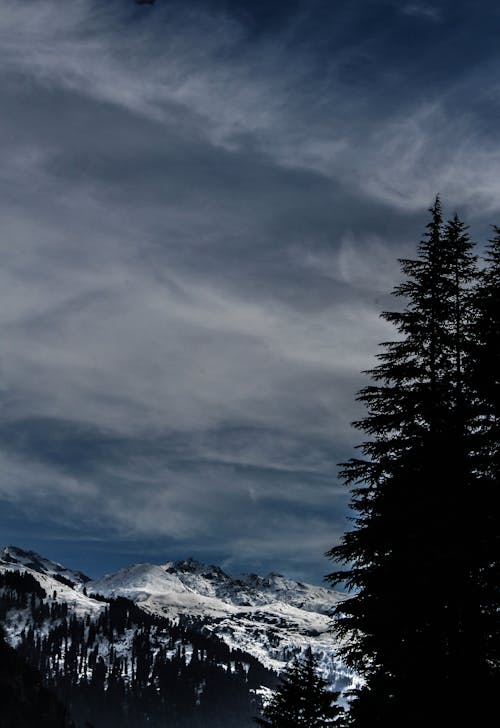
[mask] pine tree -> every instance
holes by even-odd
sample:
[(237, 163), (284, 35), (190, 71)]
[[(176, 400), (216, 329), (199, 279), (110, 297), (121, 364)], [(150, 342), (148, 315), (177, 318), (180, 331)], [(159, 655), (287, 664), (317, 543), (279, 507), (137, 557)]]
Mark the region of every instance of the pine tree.
[(339, 692), (332, 692), (327, 689), (327, 683), (318, 673), (318, 662), (309, 648), (302, 660), (296, 659), (286, 668), (281, 677), (281, 682), (269, 703), (265, 709), (263, 718), (257, 718), (256, 722), (263, 728), (323, 728), (334, 726), (340, 726), (343, 718), (344, 710), (335, 703), (339, 696)]
[(354, 529), (345, 534), (341, 544), (331, 549), (329, 557), (348, 568), (328, 576), (333, 584), (343, 581), (356, 593), (341, 604), (337, 611), (337, 629), (346, 640), (343, 656), (364, 678), (365, 684), (357, 692), (349, 714), (354, 726), (415, 726), (429, 720), (429, 704), (434, 701), (434, 719), (448, 725), (453, 705), (460, 699), (460, 710), (471, 717), (480, 698), (473, 694), (474, 675), (485, 674), (485, 658), (475, 647), (481, 607), (477, 589), (480, 560), (471, 535), (470, 510), (478, 480), (474, 457), (474, 434), (477, 423), (477, 399), (468, 374), (475, 333), (471, 288), (477, 274), (473, 246), (465, 226), (457, 216), (444, 225), (440, 198), (436, 199), (417, 260), (400, 260), (405, 279), (393, 293), (407, 300), (405, 309), (381, 314), (399, 331), (397, 340), (383, 343), (378, 366), (369, 372), (373, 381), (357, 396), (369, 413), (354, 425), (370, 438), (360, 446), (364, 456), (344, 463), (342, 475), (352, 490), (352, 507), (356, 513)]
[(500, 680), (500, 228), (494, 226), (494, 235), (487, 250), (484, 267), (480, 274), (474, 297), (476, 316), (476, 340), (472, 352), (469, 372), (477, 397), (476, 444), (475, 448), (476, 466), (480, 486), (478, 508), (482, 517), (476, 517), (475, 543), (480, 567), (478, 585), (481, 608), (481, 628), (476, 642), (478, 650), (487, 656), (488, 669), (481, 674), (483, 694), (494, 694), (495, 686)]

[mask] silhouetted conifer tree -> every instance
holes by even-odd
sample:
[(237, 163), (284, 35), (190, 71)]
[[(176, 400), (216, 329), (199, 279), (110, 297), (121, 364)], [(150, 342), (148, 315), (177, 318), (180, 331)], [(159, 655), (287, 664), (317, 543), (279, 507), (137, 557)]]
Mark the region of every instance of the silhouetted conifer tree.
[[(485, 559), (476, 539), (487, 518), (488, 503), (482, 503), (476, 455), (481, 405), (470, 373), (478, 334), (472, 286), (478, 274), (467, 229), (457, 216), (444, 225), (438, 197), (431, 209), (431, 219), (417, 259), (400, 261), (406, 279), (395, 289), (395, 295), (407, 299), (404, 310), (381, 314), (399, 331), (397, 340), (384, 343), (379, 365), (369, 372), (373, 381), (357, 396), (369, 413), (354, 425), (369, 437), (361, 447), (364, 457), (354, 458), (344, 465), (342, 475), (352, 490), (352, 507), (356, 513), (355, 526), (328, 555), (348, 568), (329, 575), (331, 583), (345, 582), (356, 593), (337, 608), (337, 628), (347, 640), (343, 657), (366, 679), (352, 703), (350, 718), (354, 726), (419, 726), (433, 719), (436, 725), (473, 724), (485, 696), (478, 692), (482, 681), (491, 671), (485, 650), (478, 646), (487, 640), (478, 585)], [(452, 716), (457, 707), (461, 716), (457, 724)]]
[(473, 532), (479, 564), (478, 593), (481, 606), (475, 643), (477, 651), (486, 656), (488, 668), (479, 675), (481, 694), (487, 698), (495, 693), (495, 683), (500, 685), (500, 227), (494, 227), (494, 236), (489, 245), (485, 258), (485, 267), (481, 270), (475, 292), (476, 328), (476, 337), (471, 353), (469, 374), (477, 397), (477, 419), (475, 431), (475, 461), (478, 483)]
[(332, 692), (327, 689), (327, 683), (318, 673), (318, 666), (317, 661), (309, 648), (302, 660), (296, 659), (284, 671), (281, 677), (281, 682), (264, 711), (264, 717), (256, 719), (257, 724), (264, 728), (323, 728), (342, 725), (344, 711), (336, 702), (339, 696), (339, 692)]

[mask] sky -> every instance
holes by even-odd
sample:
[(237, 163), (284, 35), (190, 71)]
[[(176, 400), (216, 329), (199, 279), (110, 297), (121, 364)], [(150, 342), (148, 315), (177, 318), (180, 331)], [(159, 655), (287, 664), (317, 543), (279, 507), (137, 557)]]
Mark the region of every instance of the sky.
[(156, 563), (192, 556), (235, 573), (276, 571), (317, 584), (334, 566), (323, 556), (348, 526), (348, 489), (339, 481), (337, 463), (353, 456), (362, 436), (350, 423), (364, 414), (354, 399), (376, 357), (378, 343), (394, 335), (378, 314), (396, 304), (388, 294), (400, 279), (397, 257), (413, 255), (428, 219), (427, 209), (439, 192), (447, 214), (463, 215), (475, 239), (486, 240), (490, 224), (500, 224), (500, 9), (496, 2), (375, 0), (196, 0), (139, 6), (131, 0), (0, 0), (0, 543), (25, 547), (96, 576), (142, 560)]

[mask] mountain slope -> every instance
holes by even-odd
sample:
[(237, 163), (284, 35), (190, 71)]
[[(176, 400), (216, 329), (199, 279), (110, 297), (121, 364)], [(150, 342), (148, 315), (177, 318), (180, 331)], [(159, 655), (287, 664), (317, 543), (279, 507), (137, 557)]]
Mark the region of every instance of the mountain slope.
[(67, 579), (75, 584), (84, 584), (90, 580), (88, 576), (79, 571), (69, 569), (55, 562), (49, 560), (32, 551), (27, 551), (11, 545), (0, 548), (0, 564), (11, 564), (16, 568), (22, 566), (26, 567), (35, 572), (54, 577), (62, 577)]
[[(99, 579), (90, 580), (83, 574), (53, 563), (37, 554), (11, 546), (0, 550), (0, 571), (20, 569), (32, 574), (48, 594), (56, 594), (57, 601), (67, 603), (71, 612), (80, 616), (88, 614), (96, 618), (106, 606), (102, 601), (121, 597), (131, 600), (145, 613), (177, 622), (182, 619), (195, 619), (199, 629), (220, 639), (232, 650), (240, 650), (255, 658), (266, 668), (280, 672), (292, 658), (310, 647), (319, 659), (323, 675), (337, 690), (350, 686), (355, 678), (336, 656), (337, 642), (331, 631), (331, 613), (343, 595), (328, 588), (300, 583), (273, 572), (264, 577), (255, 574), (229, 575), (217, 566), (204, 564), (192, 559), (166, 562), (162, 565), (136, 564)], [(6, 620), (5, 625), (9, 642), (15, 645), (19, 638), (19, 624), (16, 616), (12, 614)]]
[(331, 615), (335, 606), (345, 596), (328, 588), (304, 584), (275, 573), (263, 577), (253, 574), (231, 576), (218, 567), (189, 559), (184, 561), (168, 562), (162, 565), (140, 564), (125, 568), (116, 573), (88, 583), (88, 592), (108, 597), (122, 596), (131, 599), (147, 612), (175, 619), (180, 615), (191, 616), (203, 621), (205, 629), (220, 637), (233, 649), (242, 649), (258, 659), (263, 665), (280, 672), (292, 658), (310, 646), (318, 656), (324, 676), (336, 687), (341, 688), (352, 682), (352, 675), (341, 663), (335, 654), (337, 643), (331, 632)]
[[(96, 618), (103, 610), (105, 606), (101, 601), (88, 597), (82, 587), (90, 579), (80, 572), (69, 569), (42, 557), (31, 551), (25, 551), (13, 546), (9, 546), (0, 549), (0, 574), (7, 572), (19, 571), (32, 576), (47, 595), (51, 597), (54, 602), (67, 604), (69, 612), (79, 617), (90, 615)], [(24, 623), (21, 615), (11, 610), (6, 613), (3, 622), (7, 640), (14, 647), (18, 644)]]
[[(78, 726), (91, 725), (95, 728), (121, 728), (125, 724), (140, 728), (232, 728), (252, 728), (254, 715), (260, 711), (260, 688), (274, 685), (275, 676), (260, 665), (257, 660), (242, 652), (232, 650), (216, 636), (203, 635), (195, 621), (180, 617), (177, 625), (165, 618), (149, 614), (130, 601), (122, 598), (106, 602), (95, 600), (101, 607), (100, 613), (83, 613), (69, 607), (57, 594), (48, 595), (32, 571), (11, 568), (0, 570), (0, 620), (11, 625), (9, 640), (17, 649), (13, 654), (19, 665), (29, 665), (32, 674), (42, 676), (44, 687), (59, 698)], [(0, 712), (0, 726), (17, 727), (19, 719), (24, 716), (25, 701), (6, 701)], [(31, 684), (22, 680), (19, 686), (22, 691)]]

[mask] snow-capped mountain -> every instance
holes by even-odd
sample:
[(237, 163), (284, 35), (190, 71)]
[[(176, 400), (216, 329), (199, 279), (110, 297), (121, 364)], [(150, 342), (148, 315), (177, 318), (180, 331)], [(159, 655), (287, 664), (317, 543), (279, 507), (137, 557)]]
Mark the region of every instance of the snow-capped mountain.
[(329, 616), (343, 595), (328, 588), (309, 585), (294, 581), (274, 572), (264, 577), (255, 574), (229, 575), (217, 566), (204, 564), (193, 559), (169, 562), (162, 565), (138, 564), (123, 569), (113, 574), (87, 583), (87, 591), (111, 597), (124, 596), (138, 602), (147, 603), (152, 600), (161, 604), (164, 612), (173, 615), (179, 612), (198, 615), (235, 613), (246, 609), (281, 604), (304, 611)]
[(65, 725), (92, 725), (96, 728), (121, 728), (125, 723), (140, 728), (159, 728), (166, 725), (178, 728), (252, 728), (254, 716), (262, 710), (262, 694), (274, 685), (276, 677), (255, 658), (240, 650), (234, 650), (213, 634), (203, 631), (203, 624), (198, 620), (180, 615), (174, 620), (149, 613), (125, 598), (107, 599), (87, 597), (85, 586), (75, 584), (60, 574), (49, 575), (46, 561), (41, 561), (44, 573), (35, 570), (36, 560), (32, 558), (28, 567), (23, 556), (17, 563), (11, 553), (8, 559), (0, 561), (0, 649), (2, 655), (9, 654), (5, 639), (15, 648), (22, 675), (15, 677), (24, 696), (30, 685), (45, 685), (47, 695), (64, 707)]
[(71, 581), (76, 584), (83, 584), (91, 579), (79, 571), (66, 568), (60, 564), (49, 560), (32, 551), (27, 551), (14, 546), (7, 546), (0, 549), (0, 567), (6, 564), (12, 564), (12, 568), (26, 567), (35, 572), (52, 576), (61, 576)]
[(89, 594), (95, 593), (107, 597), (123, 596), (133, 601), (146, 611), (175, 619), (180, 614), (192, 616), (202, 619), (206, 629), (220, 637), (233, 649), (242, 649), (255, 657), (268, 668), (281, 671), (289, 660), (309, 647), (320, 657), (323, 672), (334, 685), (342, 686), (351, 681), (351, 676), (336, 656), (337, 643), (331, 632), (331, 615), (336, 604), (343, 598), (342, 594), (327, 588), (300, 583), (273, 572), (263, 578), (255, 574), (229, 575), (219, 567), (189, 560), (170, 562), (161, 565), (139, 564), (123, 569), (116, 573), (88, 583), (86, 587)]
[[(9, 571), (18, 571), (31, 575), (45, 592), (52, 597), (53, 601), (67, 604), (71, 613), (79, 617), (87, 615), (95, 617), (101, 613), (105, 605), (100, 601), (88, 597), (82, 587), (90, 578), (78, 571), (68, 569), (61, 565), (44, 558), (32, 551), (26, 551), (14, 546), (8, 546), (0, 549), (0, 574)], [(9, 611), (6, 615), (3, 625), (8, 639), (12, 646), (16, 646), (22, 629), (26, 626), (20, 615), (13, 611)]]
[[(92, 581), (83, 574), (53, 563), (33, 552), (27, 552), (15, 547), (6, 547), (0, 551), (0, 571), (20, 569), (32, 574), (49, 594), (57, 590), (57, 598), (66, 602), (79, 613), (97, 614), (103, 607), (102, 599), (127, 598), (147, 613), (175, 621), (181, 618), (195, 618), (206, 634), (212, 634), (220, 638), (233, 650), (241, 650), (254, 657), (264, 666), (279, 672), (294, 657), (310, 647), (320, 659), (322, 673), (338, 688), (351, 684), (353, 677), (336, 655), (338, 644), (332, 633), (331, 612), (344, 595), (328, 588), (300, 583), (273, 572), (264, 577), (254, 574), (230, 575), (217, 566), (209, 565), (190, 559), (165, 563), (161, 565), (137, 564)], [(73, 587), (58, 581), (61, 576), (73, 583)]]

